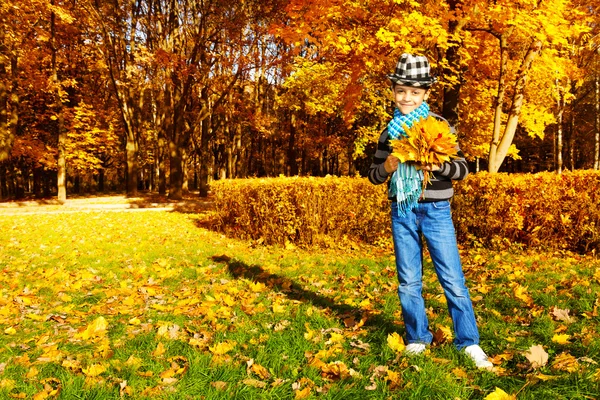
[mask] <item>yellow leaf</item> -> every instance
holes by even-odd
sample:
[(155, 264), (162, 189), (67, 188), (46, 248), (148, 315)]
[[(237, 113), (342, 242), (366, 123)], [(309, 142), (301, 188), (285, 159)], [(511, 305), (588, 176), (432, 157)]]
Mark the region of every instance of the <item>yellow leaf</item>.
[(330, 339), (324, 344), (328, 344), (343, 343), (345, 340), (344, 335), (339, 333), (331, 332), (330, 337)]
[(8, 335), (12, 335), (16, 334), (16, 331), (14, 327), (9, 327), (4, 330), (4, 333)]
[(64, 293), (60, 293), (58, 296), (59, 299), (64, 302), (70, 302), (72, 299), (72, 297)]
[(501, 389), (497, 387), (496, 387), (494, 392), (491, 393), (487, 395), (484, 399), (485, 400), (516, 400), (516, 396), (508, 394)]
[(397, 352), (402, 352), (405, 348), (405, 346), (402, 339), (398, 333), (394, 332), (394, 333), (388, 335), (387, 339), (387, 343), (389, 347), (393, 350)]
[(272, 305), (272, 309), (274, 313), (284, 313), (285, 311), (285, 306), (279, 303), (275, 303)]
[(95, 377), (100, 375), (104, 372), (106, 371), (106, 367), (104, 365), (100, 364), (93, 364), (87, 368), (83, 368), (82, 371), (86, 376), (91, 377)]
[(127, 360), (125, 363), (125, 365), (135, 367), (133, 368), (137, 368), (141, 365), (142, 361), (140, 358), (136, 357), (133, 355), (131, 355)]
[(250, 368), (250, 370), (261, 378), (261, 379), (266, 380), (270, 378), (270, 374), (266, 368), (260, 365), (256, 364), (252, 364)]
[(565, 345), (570, 343), (569, 338), (570, 340), (570, 335), (566, 334), (555, 334), (552, 339), (553, 342), (557, 342), (556, 343)]
[(10, 390), (14, 387), (16, 383), (14, 380), (10, 379), (3, 379), (1, 380), (0, 381), (0, 389), (3, 389)]
[(295, 399), (305, 399), (310, 396), (311, 392), (311, 388), (307, 386), (304, 389), (298, 390), (295, 391)]
[(39, 371), (38, 370), (34, 365), (33, 367), (31, 367), (25, 376), (29, 379), (33, 378), (38, 375)]
[(77, 337), (86, 340), (91, 338), (102, 337), (106, 334), (106, 330), (108, 326), (108, 323), (105, 318), (101, 316), (88, 325), (84, 331), (75, 335)]
[(315, 331), (310, 329), (309, 323), (305, 323), (305, 327), (307, 331), (307, 332), (304, 333), (304, 338), (307, 340), (312, 340), (315, 335)]
[(574, 372), (578, 370), (580, 366), (576, 358), (570, 354), (564, 352), (556, 356), (552, 364), (552, 368), (556, 370), (560, 370), (570, 372)]
[(159, 342), (156, 348), (153, 352), (152, 355), (155, 357), (159, 357), (165, 353), (166, 351), (166, 350), (162, 342)]
[(235, 342), (222, 342), (210, 347), (209, 345), (209, 349), (213, 354), (218, 355), (223, 355), (235, 348)]
[(135, 317), (131, 319), (127, 322), (131, 325), (139, 325), (141, 324), (141, 320), (139, 318)]

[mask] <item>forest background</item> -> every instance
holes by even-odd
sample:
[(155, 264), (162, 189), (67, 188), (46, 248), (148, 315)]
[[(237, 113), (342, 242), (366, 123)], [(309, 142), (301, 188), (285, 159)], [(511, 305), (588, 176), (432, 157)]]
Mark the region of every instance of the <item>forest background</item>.
[(305, 1), (211, 0), (70, 0), (18, 0), (0, 2), (0, 194), (2, 199), (57, 195), (61, 201), (69, 194), (122, 191), (133, 197), (140, 190), (157, 191), (177, 200), (191, 188), (206, 196), (214, 179), (293, 175), (315, 176), (364, 174), (370, 163), (376, 139), (392, 115), (391, 91), (387, 77), (401, 52), (421, 53), (431, 60), (433, 71), (441, 79), (434, 89), (432, 108), (457, 126), (460, 144), (475, 171), (531, 172), (570, 169), (600, 169), (599, 2), (572, 0), (466, 1), (356, 0)]

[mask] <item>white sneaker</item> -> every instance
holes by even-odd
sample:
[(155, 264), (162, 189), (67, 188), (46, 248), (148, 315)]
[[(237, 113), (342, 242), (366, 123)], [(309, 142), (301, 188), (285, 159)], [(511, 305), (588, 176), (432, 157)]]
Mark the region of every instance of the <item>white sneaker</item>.
[(426, 345), (422, 343), (409, 343), (405, 348), (404, 352), (408, 355), (417, 355), (425, 351), (426, 347)]
[(489, 360), (487, 356), (478, 344), (465, 347), (464, 351), (474, 362), (477, 368), (488, 369), (492, 369), (493, 365)]

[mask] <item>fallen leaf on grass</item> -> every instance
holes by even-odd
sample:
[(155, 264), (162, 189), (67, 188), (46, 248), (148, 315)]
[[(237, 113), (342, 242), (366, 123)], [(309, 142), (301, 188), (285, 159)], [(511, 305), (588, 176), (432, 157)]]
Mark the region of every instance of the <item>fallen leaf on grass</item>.
[(166, 351), (166, 350), (163, 343), (161, 342), (159, 342), (156, 348), (152, 353), (152, 356), (157, 357), (159, 357), (163, 355)]
[(552, 341), (557, 343), (565, 345), (570, 343), (569, 338), (570, 340), (570, 335), (566, 334), (557, 334), (553, 336)]
[(256, 379), (250, 378), (246, 378), (248, 379), (244, 379), (242, 382), (248, 386), (250, 386), (258, 388), (265, 388), (267, 385), (267, 383)]
[(400, 353), (400, 352), (404, 351), (405, 347), (405, 346), (402, 339), (398, 333), (394, 332), (394, 333), (388, 335), (387, 339), (387, 343), (390, 348), (396, 352)]
[(247, 361), (248, 368), (247, 366), (247, 372), (249, 375), (252, 373), (256, 374), (261, 379), (265, 380), (269, 379), (271, 375), (270, 374), (266, 368), (258, 364), (255, 364), (253, 359), (251, 359)]
[(86, 368), (83, 368), (82, 371), (86, 376), (91, 377), (95, 377), (100, 375), (105, 372), (107, 368), (104, 365), (100, 364), (94, 364)]
[(108, 326), (108, 323), (105, 318), (101, 316), (97, 318), (90, 324), (81, 332), (75, 335), (76, 338), (80, 338), (84, 340), (91, 339), (99, 337), (104, 337)]
[(570, 354), (563, 352), (557, 356), (552, 364), (552, 369), (566, 371), (570, 373), (574, 372), (578, 370), (580, 366), (576, 358)]
[(570, 311), (569, 309), (560, 309), (556, 307), (554, 307), (552, 312), (552, 316), (554, 316), (556, 320), (563, 321), (569, 323), (571, 323), (575, 321), (573, 317), (569, 315)]
[(491, 393), (487, 395), (484, 399), (485, 400), (516, 400), (516, 396), (507, 394), (506, 392), (501, 389), (497, 387), (496, 387), (494, 392)]
[(310, 396), (311, 392), (311, 388), (307, 386), (303, 389), (299, 390), (295, 390), (295, 399), (304, 399)]
[(226, 342), (222, 342), (217, 344), (213, 346), (209, 346), (209, 350), (215, 355), (223, 355), (227, 353), (235, 348), (235, 342), (227, 341)]
[(62, 387), (60, 380), (53, 378), (48, 378), (41, 381), (44, 387), (44, 389), (33, 396), (33, 400), (42, 400), (46, 399), (55, 398), (60, 394)]
[(524, 354), (524, 355), (530, 362), (533, 368), (536, 369), (542, 367), (546, 365), (548, 361), (548, 354), (541, 345), (531, 346)]
[(467, 373), (464, 369), (460, 368), (457, 367), (452, 370), (452, 372), (456, 377), (463, 378), (468, 378), (468, 374)]
[(225, 390), (227, 386), (227, 382), (221, 381), (214, 381), (216, 382), (211, 382), (211, 386), (218, 390)]

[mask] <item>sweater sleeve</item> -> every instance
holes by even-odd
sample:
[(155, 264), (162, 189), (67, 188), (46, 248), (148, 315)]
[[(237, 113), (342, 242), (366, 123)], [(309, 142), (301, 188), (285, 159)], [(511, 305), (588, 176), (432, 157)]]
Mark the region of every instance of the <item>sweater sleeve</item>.
[(439, 170), (434, 173), (438, 176), (446, 178), (452, 180), (461, 180), (467, 177), (469, 173), (468, 165), (463, 153), (460, 149), (458, 152), (458, 158), (455, 158), (448, 162), (443, 163)]
[(385, 129), (380, 136), (377, 144), (377, 148), (368, 172), (368, 178), (370, 182), (377, 185), (385, 182), (389, 176), (389, 175), (385, 169), (384, 163), (391, 152), (391, 148), (389, 142), (387, 129)]

